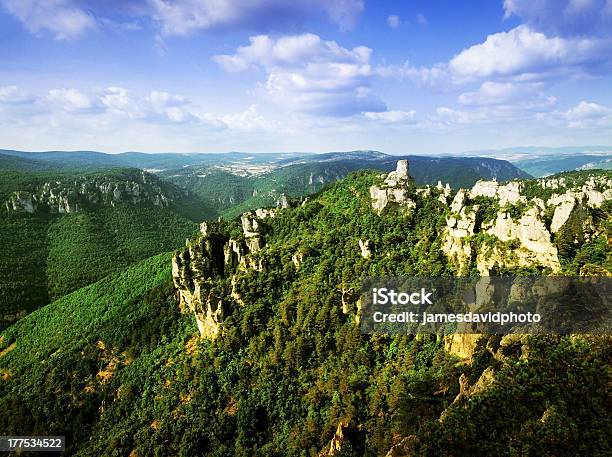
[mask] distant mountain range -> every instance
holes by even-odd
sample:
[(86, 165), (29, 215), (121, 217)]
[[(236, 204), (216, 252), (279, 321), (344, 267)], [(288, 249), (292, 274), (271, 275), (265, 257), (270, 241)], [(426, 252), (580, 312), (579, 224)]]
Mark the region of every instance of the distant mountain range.
[(535, 177), (541, 177), (565, 171), (588, 169), (612, 169), (612, 146), (583, 146), (581, 147), (522, 147), (493, 150), (485, 150), (469, 151), (459, 154), (463, 156), (494, 157), (501, 159), (506, 159), (524, 171)]
[(528, 174), (506, 161), (493, 158), (467, 157), (433, 157), (410, 155), (394, 156), (371, 150), (322, 153), (266, 153), (252, 154), (241, 152), (215, 153), (165, 153), (151, 154), (135, 152), (108, 154), (92, 151), (64, 151), (30, 152), (10, 150), (0, 150), (0, 168), (23, 171), (38, 171), (61, 170), (68, 171), (123, 167), (139, 168), (158, 175), (200, 196), (205, 204), (224, 216), (233, 216), (254, 207), (274, 205), (283, 195), (297, 197), (312, 193), (356, 170), (371, 169), (387, 172), (393, 169), (398, 158), (405, 158), (410, 161), (412, 174), (418, 184), (448, 183), (454, 188), (471, 186), (479, 179), (496, 179), (503, 181), (518, 178), (529, 178)]
[[(0, 328), (50, 301), (146, 257), (172, 249), (192, 233), (199, 221), (216, 219), (220, 216), (231, 218), (254, 208), (278, 205), (285, 198), (298, 198), (317, 192), (357, 170), (372, 169), (387, 172), (394, 169), (398, 157), (375, 151), (332, 152), (324, 154), (275, 153), (267, 154), (250, 154), (239, 152), (212, 154), (137, 153), (109, 154), (91, 151), (65, 151), (31, 152), (0, 150), (0, 242), (17, 248), (0, 252)], [(418, 184), (448, 183), (453, 187), (469, 187), (479, 179), (496, 178), (501, 181), (529, 176), (508, 162), (490, 158), (401, 156), (410, 160), (411, 172)]]

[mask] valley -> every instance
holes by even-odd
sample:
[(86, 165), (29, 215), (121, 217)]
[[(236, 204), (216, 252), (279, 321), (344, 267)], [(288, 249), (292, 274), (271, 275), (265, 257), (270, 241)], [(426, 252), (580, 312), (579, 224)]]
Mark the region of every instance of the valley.
[[(222, 218), (185, 226), (186, 235), (178, 237), (176, 222), (167, 221), (177, 240), (156, 246), (160, 253), (110, 270), (108, 275), (72, 292), (66, 290), (0, 333), (0, 408), (14, 412), (0, 417), (0, 428), (16, 435), (21, 430), (66, 435), (71, 455), (304, 455), (323, 456), (502, 455), (507, 452), (538, 454), (553, 447), (558, 455), (604, 455), (610, 447), (608, 418), (611, 349), (609, 337), (593, 335), (363, 335), (360, 330), (360, 282), (366, 276), (539, 275), (611, 275), (612, 255), (609, 245), (612, 216), (612, 174), (604, 170), (569, 172), (541, 179), (477, 180), (463, 188), (417, 182), (412, 161), (395, 160), (389, 173), (368, 169), (348, 172), (307, 197), (293, 196), (270, 208), (251, 208), (235, 218)], [(74, 228), (77, 218), (95, 214), (107, 220), (116, 208), (142, 209), (151, 221), (155, 204), (129, 201), (62, 215), (14, 210), (10, 217), (26, 217), (28, 228), (36, 216), (58, 217)], [(160, 181), (160, 190), (180, 192)]]

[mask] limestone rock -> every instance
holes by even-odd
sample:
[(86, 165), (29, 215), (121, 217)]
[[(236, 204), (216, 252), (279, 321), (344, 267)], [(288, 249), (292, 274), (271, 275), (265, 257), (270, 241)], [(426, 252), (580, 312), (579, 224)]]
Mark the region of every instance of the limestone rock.
[(402, 438), (400, 442), (392, 446), (385, 456), (386, 457), (416, 457), (419, 455), (417, 446), (418, 442), (418, 437), (414, 435), (410, 435)]
[(320, 457), (331, 457), (336, 455), (342, 451), (343, 445), (348, 436), (346, 436), (349, 426), (349, 421), (341, 420), (338, 425), (335, 433), (329, 445), (322, 451), (319, 454)]
[(371, 257), (372, 253), (371, 248), (372, 248), (370, 240), (365, 240), (359, 239), (358, 244), (359, 242), (359, 247), (361, 252), (361, 256), (366, 259)]
[(447, 226), (445, 227), (443, 235), (442, 250), (452, 262), (458, 266), (459, 274), (465, 274), (473, 255), (469, 237), (475, 234), (476, 216), (477, 205), (469, 209), (463, 206), (464, 199), (465, 195), (460, 190), (455, 197), (450, 209), (457, 209), (456, 216), (449, 216), (447, 219)]
[(292, 261), (296, 269), (299, 269), (301, 266), (304, 260), (305, 255), (301, 252), (296, 252), (292, 257)]
[(158, 179), (143, 172), (127, 172), (125, 176), (84, 176), (76, 178), (66, 178), (46, 182), (28, 191), (15, 191), (4, 204), (8, 211), (25, 211), (30, 213), (43, 210), (50, 213), (63, 214), (80, 212), (87, 206), (113, 206), (122, 202), (134, 204), (151, 204), (157, 206), (166, 207), (177, 198), (179, 194), (162, 187)]
[(498, 184), (496, 180), (490, 181), (483, 181), (481, 180), (476, 183), (470, 191), (469, 195), (472, 199), (477, 196), (496, 197), (498, 189)]
[(490, 234), (494, 235), (503, 242), (513, 240), (519, 240), (522, 249), (515, 251), (521, 261), (518, 265), (541, 265), (546, 267), (550, 267), (553, 271), (558, 271), (560, 268), (557, 249), (552, 243), (550, 234), (540, 217), (539, 213), (536, 208), (530, 208), (518, 221), (514, 221), (507, 213), (499, 213), (492, 228), (486, 231)]
[(471, 359), (478, 341), (482, 336), (481, 334), (470, 334), (466, 333), (464, 334), (457, 333), (444, 336), (444, 343), (445, 349), (448, 353), (464, 359)]
[(553, 216), (550, 228), (552, 233), (558, 232), (561, 227), (567, 222), (571, 215), (576, 205), (576, 200), (572, 195), (568, 195), (566, 199), (556, 207)]
[(37, 208), (36, 196), (22, 191), (17, 191), (5, 202), (5, 206), (8, 211), (24, 211), (28, 213), (34, 213)]
[[(222, 221), (200, 223), (200, 232), (196, 237), (187, 240), (185, 248), (175, 254), (172, 261), (172, 276), (179, 300), (179, 306), (182, 312), (190, 312), (194, 314), (200, 332), (203, 337), (214, 338), (221, 334), (224, 308), (234, 303), (244, 306), (244, 301), (236, 289), (236, 276), (240, 271), (252, 270), (260, 272), (266, 269), (265, 257), (256, 254), (264, 248), (264, 242), (260, 234), (260, 220), (276, 215), (274, 210), (262, 209), (243, 214), (241, 218), (244, 238), (232, 239), (219, 232)], [(219, 297), (213, 295), (216, 280), (224, 277), (231, 278), (231, 292), (227, 290), (229, 298), (226, 303)]]
[(380, 215), (384, 209), (391, 205), (408, 210), (414, 209), (416, 206), (415, 202), (409, 198), (408, 185), (412, 183), (412, 179), (408, 173), (408, 160), (398, 161), (396, 170), (389, 173), (380, 187), (375, 185), (370, 187), (370, 195), (372, 202), (372, 207), (376, 213)]

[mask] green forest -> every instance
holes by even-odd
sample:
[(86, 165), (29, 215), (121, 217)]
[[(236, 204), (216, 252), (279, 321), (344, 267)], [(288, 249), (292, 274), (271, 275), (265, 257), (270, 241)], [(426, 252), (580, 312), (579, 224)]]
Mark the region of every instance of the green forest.
[[(468, 361), (445, 350), (444, 335), (361, 335), (355, 300), (364, 276), (451, 276), (457, 268), (441, 251), (441, 238), (450, 209), (436, 197), (419, 193), (413, 184), (408, 191), (416, 206), (412, 211), (390, 209), (377, 216), (371, 206), (369, 187), (382, 181), (379, 173), (362, 170), (259, 222), (264, 248), (252, 254), (260, 269), (233, 267), (208, 279), (209, 294), (220, 302), (223, 310), (222, 332), (217, 339), (200, 338), (192, 312), (181, 312), (172, 281), (171, 251), (133, 263), (155, 246), (178, 250), (195, 227), (157, 218), (173, 227), (177, 239), (122, 238), (121, 233), (105, 240), (107, 229), (93, 236), (93, 227), (121, 227), (135, 222), (124, 213), (74, 214), (52, 223), (47, 231), (51, 281), (46, 292), (54, 301), (26, 316), (0, 334), (0, 412), (0, 429), (8, 434), (66, 435), (68, 455), (93, 456), (386, 456), (546, 456), (610, 456), (612, 353), (609, 337), (592, 335), (541, 335), (481, 336)], [(592, 214), (597, 234), (585, 239), (581, 221), (569, 219), (553, 240), (560, 254), (561, 274), (576, 275), (586, 267), (599, 272), (612, 272), (612, 253), (609, 246), (612, 211), (609, 199)], [(109, 269), (104, 258), (83, 256), (80, 264), (112, 273), (96, 282), (68, 293), (79, 284), (97, 279), (66, 263), (82, 245), (106, 253), (109, 262), (124, 255), (125, 261)], [(219, 238), (245, 241), (239, 218), (210, 223), (208, 231)], [(478, 225), (488, 222), (500, 209), (497, 201), (479, 196), (476, 209)], [(498, 269), (500, 274), (548, 274), (545, 268)], [(568, 186), (582, 185), (592, 174), (567, 173)], [(359, 239), (370, 240), (373, 253), (369, 258), (360, 254)], [(546, 190), (526, 182), (525, 192), (542, 199)], [(479, 233), (470, 241), (475, 245), (496, 242)], [(526, 208), (516, 204), (512, 215), (519, 218)], [(342, 443), (334, 453), (328, 453), (332, 439)], [(65, 223), (73, 229), (68, 233), (61, 228)], [(139, 229), (147, 227), (145, 213)], [(292, 259), (299, 252), (299, 267)]]

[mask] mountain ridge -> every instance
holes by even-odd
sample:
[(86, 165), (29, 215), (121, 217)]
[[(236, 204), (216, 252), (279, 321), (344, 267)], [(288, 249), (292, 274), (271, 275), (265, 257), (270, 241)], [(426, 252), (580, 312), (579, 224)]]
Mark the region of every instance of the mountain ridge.
[[(24, 429), (67, 436), (68, 452), (78, 456), (133, 455), (208, 455), (324, 456), (497, 455), (517, 451), (535, 454), (554, 448), (557, 455), (604, 455), (610, 447), (607, 416), (609, 371), (602, 362), (612, 356), (609, 339), (584, 336), (496, 336), (445, 340), (434, 335), (362, 335), (357, 321), (359, 280), (363, 274), (445, 276), (461, 270), (461, 262), (444, 252), (442, 239), (468, 240), (474, 265), (485, 246), (521, 250), (514, 243), (489, 244), (490, 238), (478, 239), (478, 233), (496, 227), (499, 213), (517, 222), (530, 212), (520, 197), (536, 205), (538, 197), (556, 209), (540, 215), (545, 227), (563, 204), (558, 217), (568, 217), (553, 236), (563, 273), (579, 272), (585, 267), (610, 269), (610, 251), (605, 239), (611, 228), (609, 195), (599, 208), (582, 207), (599, 201), (600, 179), (612, 180), (609, 172), (570, 173), (542, 181), (524, 181), (517, 196), (513, 185), (484, 181), (459, 193), (442, 186), (416, 186), (408, 175), (408, 165), (388, 174), (369, 171), (355, 172), (308, 199), (290, 202), (290, 206), (243, 213), (242, 219), (204, 224), (181, 251), (150, 258), (75, 292), (35, 312), (0, 333), (0, 408), (14, 413), (0, 416), (0, 428), (14, 434)], [(458, 236), (458, 218), (470, 221), (472, 212), (479, 227), (474, 236)], [(586, 220), (595, 230), (575, 245), (575, 235), (583, 231)], [(201, 328), (219, 324), (218, 332), (200, 336)], [(544, 274), (548, 269), (524, 267), (522, 273)], [(177, 302), (172, 277), (182, 298)]]

